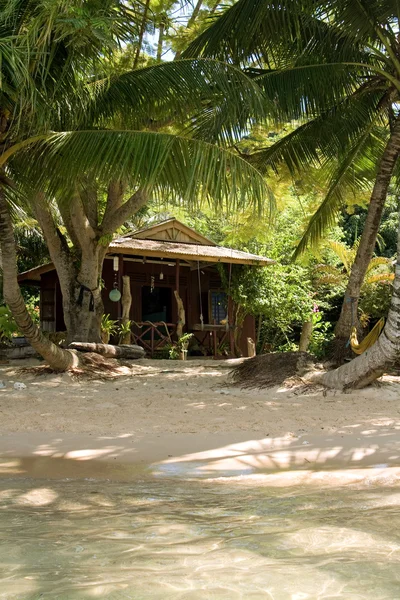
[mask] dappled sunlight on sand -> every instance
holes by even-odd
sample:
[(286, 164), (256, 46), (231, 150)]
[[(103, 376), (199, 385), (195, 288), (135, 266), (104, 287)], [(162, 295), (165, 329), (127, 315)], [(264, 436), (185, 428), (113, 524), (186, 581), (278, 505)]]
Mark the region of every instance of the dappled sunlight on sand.
[[(1, 431), (18, 432), (78, 433), (115, 437), (124, 434), (139, 438), (150, 435), (204, 433), (253, 432), (254, 438), (312, 435), (341, 433), (347, 435), (371, 429), (390, 432), (399, 432), (400, 420), (397, 408), (400, 391), (400, 378), (394, 378), (367, 389), (349, 393), (342, 393), (309, 386), (292, 389), (281, 387), (259, 390), (234, 388), (229, 376), (233, 361), (196, 360), (185, 361), (141, 360), (132, 363), (129, 376), (124, 375), (108, 381), (77, 379), (67, 374), (42, 374), (22, 373), (15, 367), (0, 366), (0, 378), (6, 386), (0, 395)], [(21, 379), (27, 386), (22, 390), (14, 390), (13, 384)]]
[(236, 600), (266, 599), (279, 600), (393, 600), (399, 597), (400, 581), (400, 452), (399, 379), (384, 383), (379, 387), (346, 394), (309, 389), (241, 390), (230, 385), (227, 365), (211, 361), (140, 361), (132, 366), (130, 375), (110, 381), (78, 381), (67, 375), (26, 376), (27, 389), (14, 391), (11, 384), (21, 376), (15, 369), (1, 369), (8, 394), (1, 393), (0, 485), (0, 600), (77, 599)]

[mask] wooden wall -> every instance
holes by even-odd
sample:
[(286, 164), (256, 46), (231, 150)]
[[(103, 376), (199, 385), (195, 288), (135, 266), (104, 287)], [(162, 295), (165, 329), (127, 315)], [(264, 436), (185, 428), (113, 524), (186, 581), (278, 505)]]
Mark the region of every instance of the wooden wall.
[[(168, 261), (164, 260), (158, 264), (138, 262), (124, 260), (117, 274), (118, 289), (122, 292), (122, 275), (129, 275), (131, 282), (132, 304), (130, 317), (133, 321), (138, 322), (142, 320), (142, 286), (151, 286), (151, 277), (154, 276), (154, 282), (155, 286), (171, 289), (172, 298), (171, 309), (172, 323), (176, 323), (178, 319), (176, 303), (173, 294), (176, 278), (176, 266), (168, 266)], [(180, 285), (179, 292), (186, 308), (186, 330), (192, 330), (193, 326), (200, 323), (200, 290), (201, 294), (204, 323), (208, 323), (210, 319), (209, 312), (209, 290), (219, 290), (221, 286), (221, 280), (218, 271), (215, 266), (204, 267), (200, 268), (200, 289), (199, 288), (199, 275), (197, 269), (192, 270), (186, 266), (180, 265)], [(61, 331), (65, 329), (63, 318), (62, 298), (58, 279), (55, 270), (41, 276), (41, 320), (44, 329), (48, 331)], [(109, 298), (109, 294), (113, 287), (115, 276), (113, 269), (113, 260), (106, 258), (104, 262), (103, 274), (104, 288), (102, 292), (105, 313), (110, 315), (112, 319), (119, 319), (121, 315), (121, 302), (112, 302)], [(242, 338), (240, 344), (243, 355), (247, 357), (247, 337), (255, 338), (255, 319), (248, 315), (244, 322)], [(160, 280), (161, 270), (165, 278)]]

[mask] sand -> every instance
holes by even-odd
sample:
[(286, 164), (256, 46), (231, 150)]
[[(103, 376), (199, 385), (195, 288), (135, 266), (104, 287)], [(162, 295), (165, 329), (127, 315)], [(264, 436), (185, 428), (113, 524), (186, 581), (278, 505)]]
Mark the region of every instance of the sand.
[[(47, 374), (38, 376), (21, 371), (20, 363), (0, 366), (0, 378), (6, 386), (0, 389), (0, 455), (5, 459), (0, 466), (3, 473), (31, 473), (34, 456), (36, 471), (51, 474), (48, 460), (81, 462), (80, 473), (87, 477), (87, 468), (81, 464), (94, 459), (116, 465), (130, 464), (157, 465), (158, 473), (208, 476), (253, 474), (259, 472), (294, 468), (312, 470), (332, 468), (338, 464), (359, 468), (400, 468), (400, 378), (386, 377), (365, 390), (343, 393), (316, 388), (245, 390), (232, 386), (227, 375), (234, 361), (191, 360), (186, 362), (139, 360), (117, 378), (104, 381), (72, 378), (69, 374)], [(13, 457), (25, 457), (25, 466), (17, 468), (12, 461)], [(14, 390), (14, 382), (23, 382), (27, 388)]]

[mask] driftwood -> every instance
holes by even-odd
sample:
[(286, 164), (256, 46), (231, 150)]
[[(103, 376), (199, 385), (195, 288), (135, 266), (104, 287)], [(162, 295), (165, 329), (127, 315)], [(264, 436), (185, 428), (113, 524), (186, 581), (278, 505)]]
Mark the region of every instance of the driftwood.
[(83, 352), (92, 352), (101, 355), (105, 357), (116, 358), (137, 359), (145, 357), (145, 351), (141, 346), (135, 345), (120, 345), (102, 344), (78, 342), (73, 342), (67, 348)]
[[(132, 301), (132, 297), (130, 287), (130, 276), (122, 276), (123, 285), (123, 289), (121, 301), (122, 311), (121, 321), (124, 326), (129, 322), (129, 318)], [(130, 331), (122, 336), (121, 343), (125, 345), (130, 345), (131, 339), (131, 335)]]
[(183, 302), (177, 290), (175, 290), (174, 293), (176, 299), (178, 312), (178, 320), (177, 327), (176, 331), (178, 340), (182, 337), (183, 331), (183, 329), (185, 325), (185, 311)]

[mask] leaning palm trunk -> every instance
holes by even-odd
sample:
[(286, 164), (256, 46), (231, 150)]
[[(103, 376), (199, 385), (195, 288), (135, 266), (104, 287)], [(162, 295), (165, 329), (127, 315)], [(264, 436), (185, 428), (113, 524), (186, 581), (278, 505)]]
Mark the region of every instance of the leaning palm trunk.
[(4, 190), (0, 187), (0, 246), (2, 257), (3, 281), (3, 290), (4, 298), (9, 307), (18, 327), (28, 340), (32, 346), (49, 364), (54, 370), (65, 371), (79, 362), (74, 352), (62, 349), (50, 341), (33, 322), (26, 308), (19, 286), (17, 278), (17, 269), (15, 243), (12, 223)]
[(335, 329), (335, 336), (333, 358), (340, 362), (345, 355), (345, 349), (353, 327), (359, 327), (357, 315), (360, 292), (370, 261), (373, 255), (385, 202), (393, 171), (400, 152), (400, 120), (398, 117), (379, 164), (377, 174), (368, 209), (368, 213), (358, 249), (347, 286), (340, 316)]
[(323, 385), (332, 388), (340, 389), (355, 388), (360, 388), (364, 387), (382, 375), (388, 367), (392, 366), (400, 358), (400, 218), (399, 221), (396, 270), (391, 305), (385, 327), (381, 335), (373, 346), (355, 359), (337, 369), (324, 374), (319, 380)]

